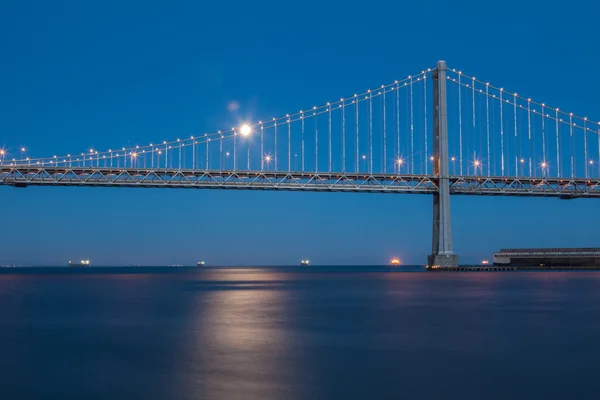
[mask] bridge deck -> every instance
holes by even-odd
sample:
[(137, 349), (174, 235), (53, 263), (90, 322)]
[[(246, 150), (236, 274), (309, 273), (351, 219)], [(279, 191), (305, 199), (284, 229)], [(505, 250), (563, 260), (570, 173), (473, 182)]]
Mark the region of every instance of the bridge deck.
[[(383, 174), (327, 172), (297, 172), (206, 170), (155, 169), (139, 168), (134, 169), (81, 167), (20, 167), (0, 166), (0, 185), (10, 185), (18, 187), (25, 187), (30, 185), (45, 186), (157, 187), (170, 188), (254, 189), (271, 190), (328, 191), (403, 193), (426, 194), (438, 192), (437, 177), (433, 175)], [(450, 179), (450, 193), (456, 195), (550, 196), (566, 199), (584, 197), (600, 197), (600, 180), (528, 177), (514, 177), (454, 176)]]

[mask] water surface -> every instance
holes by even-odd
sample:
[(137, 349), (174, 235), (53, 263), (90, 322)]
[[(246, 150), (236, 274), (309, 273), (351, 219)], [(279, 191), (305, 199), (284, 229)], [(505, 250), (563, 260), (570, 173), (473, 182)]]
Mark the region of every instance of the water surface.
[(0, 269), (0, 399), (234, 399), (418, 399), (597, 398), (600, 361), (600, 272), (534, 272), (486, 273), (392, 272), (386, 269), (311, 269), (181, 269), (153, 268), (131, 269)]

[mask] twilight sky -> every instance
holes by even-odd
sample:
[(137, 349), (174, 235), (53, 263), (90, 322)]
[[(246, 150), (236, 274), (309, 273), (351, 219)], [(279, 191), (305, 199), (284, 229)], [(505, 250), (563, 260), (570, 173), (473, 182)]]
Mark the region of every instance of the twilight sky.
[[(493, 5), (477, 1), (365, 2), (334, 1), (270, 2), (127, 1), (6, 1), (0, 3), (0, 146), (15, 155), (23, 145), (33, 157), (140, 144), (214, 131), (236, 123), (227, 105), (237, 101), (240, 113), (254, 114), (256, 119), (279, 116), (389, 82), (433, 66), (440, 59), (479, 78), (595, 120), (600, 119), (598, 66), (600, 57), (595, 48), (598, 5), (591, 1), (572, 1), (560, 8), (545, 1), (505, 1)], [(0, 187), (1, 220), (0, 263), (35, 264), (64, 264), (70, 259), (90, 258), (94, 265), (153, 264), (191, 264), (201, 259), (217, 265), (290, 265), (306, 257), (316, 264), (386, 264), (391, 256), (399, 256), (405, 264), (423, 264), (431, 250), (432, 200), (429, 196), (368, 194), (90, 188), (25, 188)], [(501, 247), (598, 246), (597, 228), (600, 224), (597, 201), (476, 197), (451, 197), (455, 251), (463, 262), (479, 262)]]

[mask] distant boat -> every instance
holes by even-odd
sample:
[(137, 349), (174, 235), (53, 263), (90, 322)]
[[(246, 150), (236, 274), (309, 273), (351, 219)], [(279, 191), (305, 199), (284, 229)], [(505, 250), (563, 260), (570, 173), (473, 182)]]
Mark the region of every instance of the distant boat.
[(69, 261), (68, 264), (69, 267), (86, 267), (90, 266), (90, 261), (88, 260), (80, 260), (82, 261), (77, 261), (75, 262)]
[(197, 266), (198, 266), (200, 267), (205, 265), (205, 262), (203, 261), (199, 261), (198, 263), (197, 261)]
[(301, 260), (301, 266), (308, 266), (309, 264), (309, 260)]

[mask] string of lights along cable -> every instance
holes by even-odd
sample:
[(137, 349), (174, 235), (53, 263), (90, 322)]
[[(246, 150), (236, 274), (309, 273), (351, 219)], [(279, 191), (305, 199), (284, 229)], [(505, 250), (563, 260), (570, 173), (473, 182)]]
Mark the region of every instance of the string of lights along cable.
[[(304, 172), (409, 173), (424, 174), (431, 170), (429, 156), (426, 150), (414, 146), (413, 142), (430, 143), (432, 133), (426, 128), (433, 123), (427, 121), (426, 100), (427, 80), (431, 78), (431, 69), (398, 81), (320, 105), (300, 110), (281, 117), (243, 123), (225, 130), (129, 147), (117, 147), (109, 149), (90, 148), (84, 151), (46, 157), (33, 157), (35, 148), (3, 149), (0, 155), (0, 164), (8, 166), (35, 166), (107, 168), (141, 168), (145, 169), (287, 171)], [(419, 107), (410, 103), (418, 103)]]
[(450, 171), (452, 175), (514, 177), (554, 178), (565, 179), (600, 178), (600, 123), (588, 119), (521, 95), (464, 74), (459, 70), (448, 70), (448, 108)]
[[(15, 168), (50, 168), (107, 170), (184, 171), (241, 171), (263, 173), (385, 175), (435, 178), (435, 111), (433, 102), (435, 86), (432, 80), (435, 70), (431, 68), (384, 85), (274, 118), (244, 122), (226, 129), (169, 140), (161, 140), (129, 147), (117, 147), (106, 149), (91, 148), (81, 151), (47, 156), (34, 146), (16, 145), (0, 148), (0, 166), (5, 177)], [(600, 178), (600, 124), (478, 79), (455, 69), (448, 69), (446, 80), (449, 173), (451, 177), (475, 177), (585, 179)]]

